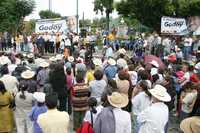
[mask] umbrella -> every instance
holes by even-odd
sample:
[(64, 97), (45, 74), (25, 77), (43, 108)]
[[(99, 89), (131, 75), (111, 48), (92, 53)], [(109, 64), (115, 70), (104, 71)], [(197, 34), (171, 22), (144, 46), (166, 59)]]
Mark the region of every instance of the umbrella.
[(144, 58), (145, 64), (148, 64), (154, 60), (155, 61), (159, 64), (159, 68), (164, 69), (165, 67), (165, 65), (161, 59), (161, 58), (158, 57), (153, 55), (146, 55)]

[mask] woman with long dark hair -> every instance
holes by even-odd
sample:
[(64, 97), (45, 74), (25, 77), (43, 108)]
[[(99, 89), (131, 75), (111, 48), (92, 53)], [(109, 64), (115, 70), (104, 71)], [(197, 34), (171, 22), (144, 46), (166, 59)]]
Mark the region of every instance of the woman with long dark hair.
[(0, 81), (0, 132), (7, 133), (11, 133), (13, 129), (14, 122), (13, 117), (13, 112), (11, 108), (9, 108), (9, 106), (11, 103), (13, 99), (13, 97), (11, 93), (10, 93), (6, 90), (4, 85), (2, 81)]
[(66, 82), (66, 78), (64, 70), (64, 68), (63, 64), (59, 63), (60, 64), (55, 64), (55, 65), (54, 69), (50, 71), (49, 76), (49, 82), (52, 86), (53, 90), (54, 93), (55, 91), (58, 95), (59, 105), (58, 109), (61, 111), (66, 111), (67, 95)]
[(140, 83), (136, 86), (139, 91), (139, 92), (136, 96), (132, 98), (132, 110), (134, 118), (134, 124), (135, 122), (134, 127), (135, 133), (138, 133), (139, 131), (140, 126), (138, 121), (136, 120), (139, 114), (143, 111), (148, 107), (150, 106), (151, 102), (151, 95), (149, 91), (150, 88), (148, 86), (148, 82), (144, 80), (140, 81), (142, 82), (138, 82)]
[(31, 133), (34, 131), (32, 130), (33, 126), (32, 123), (28, 117), (28, 113), (30, 113), (32, 109), (33, 101), (33, 94), (28, 92), (28, 86), (27, 82), (21, 82), (19, 86), (20, 91), (16, 94), (15, 100), (16, 108), (15, 112), (15, 116), (17, 131), (19, 133)]

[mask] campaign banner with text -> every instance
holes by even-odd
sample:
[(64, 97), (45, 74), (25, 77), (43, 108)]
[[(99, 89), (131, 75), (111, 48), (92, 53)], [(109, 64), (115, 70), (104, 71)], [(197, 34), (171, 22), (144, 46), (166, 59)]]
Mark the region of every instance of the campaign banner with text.
[(178, 18), (166, 17), (162, 17), (161, 20), (161, 32), (162, 34), (175, 35), (184, 35), (188, 34), (188, 30), (186, 22), (187, 21), (183, 18)]
[(45, 20), (39, 20), (36, 22), (35, 31), (37, 33), (42, 33), (46, 32), (50, 33), (55, 32), (53, 33), (62, 32), (66, 32), (68, 28), (67, 29), (67, 25), (66, 20), (61, 20), (51, 19), (53, 20), (47, 19), (43, 19)]

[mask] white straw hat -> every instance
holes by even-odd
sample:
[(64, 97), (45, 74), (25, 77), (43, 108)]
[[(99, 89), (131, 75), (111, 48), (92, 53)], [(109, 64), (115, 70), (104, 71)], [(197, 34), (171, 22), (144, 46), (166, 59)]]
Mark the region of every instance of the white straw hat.
[(38, 65), (41, 67), (45, 68), (49, 66), (49, 63), (45, 61), (43, 62), (42, 62)]
[(61, 54), (57, 54), (56, 57), (57, 60), (62, 60), (64, 56)]
[(93, 61), (94, 65), (99, 66), (103, 65), (102, 64), (102, 63), (101, 59), (97, 58), (94, 58)]
[(159, 66), (158, 62), (154, 60), (153, 60), (149, 63), (158, 68)]
[(11, 63), (10, 59), (6, 56), (2, 56), (1, 58), (0, 56), (0, 64), (2, 65), (11, 64)]
[(116, 61), (112, 58), (109, 58), (108, 61), (109, 64), (112, 65), (116, 65)]
[(53, 56), (49, 58), (49, 61), (54, 62), (58, 61), (57, 60), (55, 56)]
[(126, 50), (123, 48), (121, 49), (120, 49), (117, 51), (121, 54), (125, 55), (126, 54)]
[(21, 77), (24, 79), (30, 79), (34, 77), (35, 73), (35, 72), (28, 70), (25, 71), (21, 73)]
[(74, 62), (74, 57), (70, 56), (68, 58), (69, 63), (70, 62)]
[(27, 58), (32, 59), (30, 58), (34, 58), (34, 54), (32, 53), (31, 53), (27, 55)]
[(154, 88), (149, 90), (149, 91), (152, 95), (153, 96), (159, 100), (164, 102), (168, 102), (171, 101), (171, 97), (167, 92), (166, 88), (160, 85), (155, 85)]
[(109, 103), (113, 106), (118, 108), (122, 108), (128, 105), (129, 100), (127, 95), (119, 93), (120, 92), (113, 92), (111, 96), (107, 96)]
[(41, 92), (35, 92), (33, 95), (33, 97), (38, 101), (36, 102), (43, 103), (45, 102), (45, 95), (46, 97), (45, 93)]

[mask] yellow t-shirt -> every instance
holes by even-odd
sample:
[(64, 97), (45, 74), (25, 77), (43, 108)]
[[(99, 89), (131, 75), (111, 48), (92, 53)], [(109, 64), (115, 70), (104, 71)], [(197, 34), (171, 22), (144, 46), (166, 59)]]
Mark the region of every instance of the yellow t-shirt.
[(93, 76), (94, 72), (95, 71), (88, 71), (86, 75), (86, 80), (88, 84), (89, 82), (94, 80), (94, 74)]

